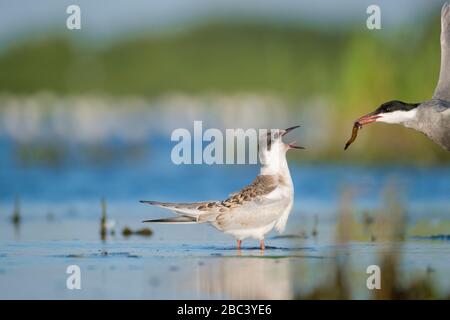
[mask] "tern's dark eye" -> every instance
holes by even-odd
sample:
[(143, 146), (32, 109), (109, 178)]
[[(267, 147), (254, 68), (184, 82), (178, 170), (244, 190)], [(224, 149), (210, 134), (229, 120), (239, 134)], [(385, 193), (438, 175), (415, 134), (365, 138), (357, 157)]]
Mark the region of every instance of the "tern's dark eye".
[(388, 104), (383, 104), (385, 105), (381, 105), (378, 109), (378, 113), (388, 113), (393, 111), (392, 105)]
[(380, 111), (384, 113), (388, 113), (392, 111), (393, 109), (391, 104), (385, 104), (381, 106)]

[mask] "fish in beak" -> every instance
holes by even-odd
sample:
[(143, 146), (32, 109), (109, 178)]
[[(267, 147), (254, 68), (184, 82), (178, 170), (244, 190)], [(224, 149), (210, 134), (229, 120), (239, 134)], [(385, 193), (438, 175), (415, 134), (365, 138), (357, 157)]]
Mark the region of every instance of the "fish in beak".
[(379, 114), (378, 110), (376, 110), (357, 119), (354, 123), (352, 131), (352, 134), (350, 138), (345, 145), (344, 150), (348, 150), (346, 149), (356, 140), (358, 132), (358, 130), (362, 129), (363, 125), (366, 125), (374, 122), (381, 117)]

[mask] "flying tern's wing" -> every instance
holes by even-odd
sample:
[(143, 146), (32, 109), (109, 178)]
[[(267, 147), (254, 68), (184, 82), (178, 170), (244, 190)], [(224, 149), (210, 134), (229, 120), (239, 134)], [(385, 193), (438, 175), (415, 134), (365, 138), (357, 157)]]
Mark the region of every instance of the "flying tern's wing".
[(441, 47), (441, 61), (439, 78), (438, 83), (435, 90), (433, 98), (440, 99), (447, 101), (450, 101), (450, 5), (447, 3), (445, 3), (442, 8), (441, 15), (441, 33), (440, 37)]

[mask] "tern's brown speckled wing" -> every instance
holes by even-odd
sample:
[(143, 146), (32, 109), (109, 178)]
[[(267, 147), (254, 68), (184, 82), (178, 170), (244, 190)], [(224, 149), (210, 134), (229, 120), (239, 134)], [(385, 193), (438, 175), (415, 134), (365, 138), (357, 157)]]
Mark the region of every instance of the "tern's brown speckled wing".
[(252, 183), (236, 193), (231, 194), (230, 197), (222, 201), (210, 202), (203, 205), (199, 206), (198, 210), (208, 210), (212, 208), (220, 212), (224, 212), (228, 209), (231, 209), (237, 206), (243, 205), (246, 201), (252, 201), (261, 196), (267, 195), (271, 192), (277, 187), (278, 181), (273, 175), (259, 175)]
[(240, 206), (257, 198), (268, 194), (274, 190), (279, 182), (277, 177), (272, 175), (259, 175), (252, 183), (236, 193), (231, 194), (230, 197), (222, 201), (211, 201), (187, 203), (177, 203), (153, 201), (140, 201), (143, 203), (154, 205), (172, 210), (177, 213), (196, 216), (202, 213), (222, 213)]

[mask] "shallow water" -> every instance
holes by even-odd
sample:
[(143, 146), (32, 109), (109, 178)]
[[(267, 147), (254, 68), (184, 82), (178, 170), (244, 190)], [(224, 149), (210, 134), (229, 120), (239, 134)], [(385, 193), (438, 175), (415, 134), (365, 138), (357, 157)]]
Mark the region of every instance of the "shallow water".
[[(63, 299), (93, 298), (106, 299), (110, 298), (193, 299), (289, 299), (300, 293), (308, 293), (318, 285), (331, 281), (330, 274), (337, 252), (342, 249), (330, 243), (309, 240), (287, 239), (268, 239), (268, 249), (262, 254), (254, 241), (248, 241), (240, 252), (236, 251), (233, 242), (211, 229), (201, 226), (180, 226), (155, 228), (156, 235), (151, 239), (131, 238), (125, 241), (120, 237), (104, 243), (95, 240), (73, 239), (61, 239), (55, 236), (61, 231), (54, 229), (82, 229), (86, 232), (96, 233), (95, 228), (90, 227), (94, 222), (73, 220), (40, 227), (41, 231), (54, 240), (2, 241), (0, 256), (0, 298)], [(447, 292), (450, 287), (450, 254), (449, 243), (444, 241), (407, 241), (404, 245), (397, 244), (403, 259), (401, 268), (404, 279), (425, 274), (430, 267), (433, 271), (430, 276), (434, 279), (441, 293)], [(366, 266), (379, 263), (378, 255), (387, 244), (360, 242), (349, 244), (348, 248), (351, 273), (351, 285), (355, 298), (366, 298), (370, 294), (366, 287)], [(66, 267), (74, 264), (81, 268), (81, 290), (66, 290)]]
[[(244, 241), (244, 249), (238, 253), (233, 239), (206, 225), (151, 225), (154, 233), (151, 237), (132, 236), (126, 239), (121, 233), (123, 227), (142, 228), (141, 220), (170, 215), (170, 212), (137, 203), (142, 199), (185, 201), (223, 198), (252, 180), (257, 172), (257, 166), (175, 166), (169, 160), (170, 146), (154, 144), (155, 149), (139, 161), (112, 161), (101, 165), (70, 161), (56, 167), (20, 164), (14, 157), (14, 144), (3, 140), (1, 162), (0, 181), (0, 299), (31, 298), (71, 299), (92, 298), (219, 299), (223, 298), (250, 299), (288, 299), (308, 292), (330, 280), (336, 259), (341, 253), (348, 258), (347, 266), (353, 298), (368, 298), (371, 293), (366, 287), (367, 265), (379, 264), (379, 255), (391, 244), (384, 242), (371, 242), (369, 234), (361, 239), (350, 239), (347, 249), (335, 244), (335, 233), (338, 209), (343, 189), (353, 192), (352, 205), (356, 213), (383, 208), (386, 186), (393, 186), (406, 211), (408, 228), (424, 220), (436, 227), (450, 220), (450, 167), (360, 167), (290, 163), (296, 193), (295, 206), (284, 235), (270, 234), (266, 241), (268, 248), (263, 254), (254, 240)], [(400, 275), (405, 281), (426, 274), (442, 294), (450, 292), (450, 242), (444, 237), (429, 238), (435, 233), (407, 234), (406, 242), (395, 244), (395, 250), (401, 254)], [(115, 235), (102, 242), (99, 234), (102, 196), (106, 199), (108, 220), (114, 222)], [(80, 266), (82, 290), (66, 289), (66, 268), (73, 264)], [(10, 220), (16, 196), (20, 197), (21, 224), (14, 226)], [(311, 236), (317, 218), (317, 237)]]

